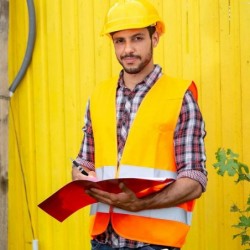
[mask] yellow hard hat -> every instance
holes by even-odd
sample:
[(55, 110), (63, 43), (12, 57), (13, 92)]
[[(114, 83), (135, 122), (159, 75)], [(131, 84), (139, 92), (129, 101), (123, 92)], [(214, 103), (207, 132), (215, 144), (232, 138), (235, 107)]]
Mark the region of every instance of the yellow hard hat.
[(111, 7), (107, 14), (102, 34), (109, 34), (113, 32), (129, 29), (144, 28), (152, 25), (155, 26), (157, 31), (159, 35), (163, 34), (165, 29), (164, 24), (155, 8), (152, 4), (145, 0), (120, 0), (115, 4)]

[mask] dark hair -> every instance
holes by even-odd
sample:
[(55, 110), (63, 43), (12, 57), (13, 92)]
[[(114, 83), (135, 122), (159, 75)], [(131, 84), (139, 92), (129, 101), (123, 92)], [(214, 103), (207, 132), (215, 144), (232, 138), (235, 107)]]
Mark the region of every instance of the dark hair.
[(156, 26), (149, 26), (147, 27), (150, 37), (151, 38), (153, 37), (151, 36), (155, 33), (156, 29)]

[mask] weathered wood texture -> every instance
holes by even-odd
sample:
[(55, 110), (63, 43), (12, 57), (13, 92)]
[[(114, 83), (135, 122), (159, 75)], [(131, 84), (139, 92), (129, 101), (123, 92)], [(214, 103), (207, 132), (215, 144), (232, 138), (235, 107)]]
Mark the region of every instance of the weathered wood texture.
[(7, 244), (8, 234), (7, 236), (8, 229), (7, 222), (8, 210), (7, 212), (8, 204), (8, 196), (7, 198), (8, 190), (8, 106), (9, 102), (8, 93), (8, 74), (7, 59), (8, 45), (7, 47), (8, 39), (8, 0), (0, 0), (0, 246), (1, 250), (7, 250)]

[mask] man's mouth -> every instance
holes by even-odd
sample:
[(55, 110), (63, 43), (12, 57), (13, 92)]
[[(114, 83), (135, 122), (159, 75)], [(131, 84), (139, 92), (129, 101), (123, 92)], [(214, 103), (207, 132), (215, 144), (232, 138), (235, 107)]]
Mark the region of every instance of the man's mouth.
[(132, 63), (136, 61), (137, 59), (141, 59), (140, 58), (139, 56), (124, 56), (120, 58), (123, 59), (121, 60), (127, 63)]

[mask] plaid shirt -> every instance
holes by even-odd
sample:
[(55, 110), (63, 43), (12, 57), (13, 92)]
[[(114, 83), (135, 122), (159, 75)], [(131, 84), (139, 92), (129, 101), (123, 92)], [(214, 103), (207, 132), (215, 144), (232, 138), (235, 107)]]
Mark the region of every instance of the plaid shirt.
[[(196, 180), (201, 183), (203, 190), (205, 190), (207, 181), (207, 172), (205, 166), (206, 157), (205, 155), (204, 140), (203, 140), (206, 134), (204, 122), (198, 106), (193, 97), (190, 91), (187, 91), (184, 96), (181, 110), (174, 134), (174, 141), (175, 155), (177, 170), (177, 178), (188, 177)], [(144, 97), (157, 80), (162, 74), (162, 70), (160, 66), (156, 65), (153, 70), (142, 82), (137, 84), (133, 90), (126, 88), (123, 79), (123, 70), (120, 74), (116, 95), (117, 132), (118, 154), (118, 159), (120, 159), (126, 141), (126, 137), (139, 107)], [(78, 153), (77, 162), (94, 171), (94, 141), (91, 123), (91, 117), (88, 103), (85, 117), (84, 136), (79, 154)], [(114, 248), (126, 247), (133, 248), (138, 248), (147, 244), (127, 239), (126, 239), (116, 234), (110, 223), (107, 229), (103, 234), (96, 237), (96, 240), (103, 243), (107, 243)]]

